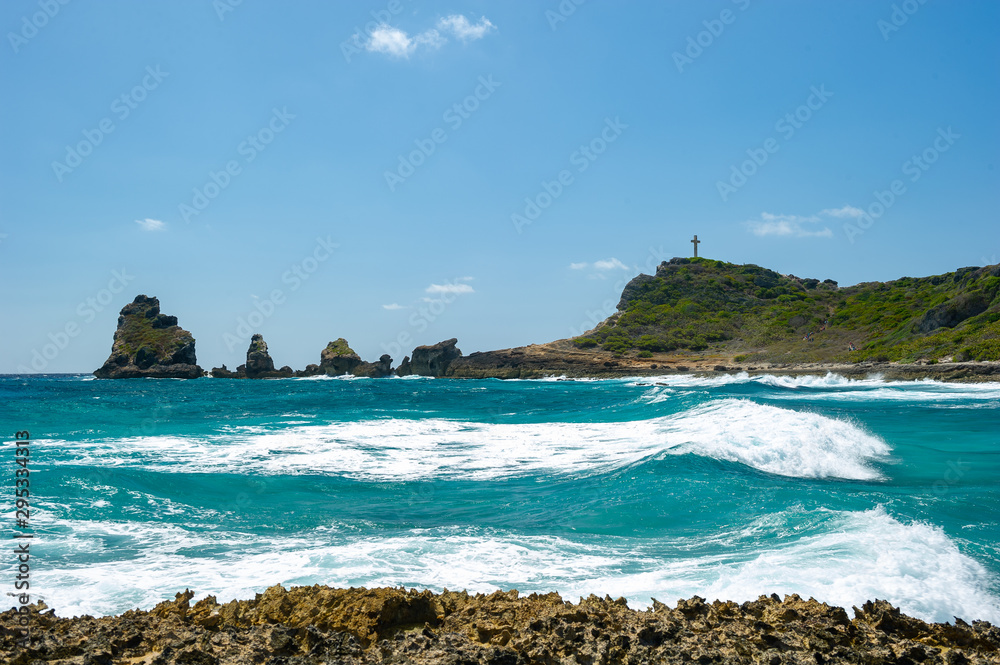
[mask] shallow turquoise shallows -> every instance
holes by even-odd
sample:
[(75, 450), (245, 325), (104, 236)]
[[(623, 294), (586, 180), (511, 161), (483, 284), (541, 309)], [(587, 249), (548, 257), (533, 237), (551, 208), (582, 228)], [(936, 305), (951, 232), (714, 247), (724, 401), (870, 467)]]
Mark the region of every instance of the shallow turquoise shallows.
[[(153, 605), (186, 588), (224, 600), (247, 598), (271, 585), (392, 586), (478, 591), (558, 592), (570, 600), (593, 593), (627, 597), (631, 608), (693, 596), (743, 601), (764, 594), (800, 594), (849, 608), (880, 597), (925, 620), (984, 619), (1000, 623), (1000, 385), (740, 376), (716, 378), (680, 377), (569, 381), (433, 380), (429, 379), (153, 380), (102, 381), (82, 376), (0, 377), (0, 419), (8, 432), (31, 430), (32, 590), (61, 616), (110, 614)], [(3, 460), (7, 542), (14, 530), (12, 437), (7, 435)], [(13, 556), (3, 563), (13, 579)]]

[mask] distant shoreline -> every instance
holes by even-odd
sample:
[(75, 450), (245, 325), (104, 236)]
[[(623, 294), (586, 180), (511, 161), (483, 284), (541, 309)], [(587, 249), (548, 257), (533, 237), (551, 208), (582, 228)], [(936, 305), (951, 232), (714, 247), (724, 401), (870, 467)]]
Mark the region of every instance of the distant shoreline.
[[(752, 376), (824, 376), (831, 374), (853, 380), (874, 378), (890, 381), (904, 381), (933, 380), (950, 383), (977, 383), (1000, 382), (1000, 361), (974, 361), (950, 363), (916, 364), (863, 362), (854, 364), (838, 363), (738, 364), (728, 358), (710, 357), (700, 358), (676, 357), (658, 362), (637, 363), (632, 359), (615, 358), (613, 367), (596, 366), (608, 361), (598, 357), (591, 367), (489, 367), (457, 369), (461, 373), (440, 377), (423, 377), (442, 379), (508, 379), (537, 380), (558, 378), (573, 379), (616, 379), (633, 377), (679, 376), (697, 376), (706, 377), (745, 374)], [(0, 374), (4, 377), (80, 376), (93, 376), (88, 372), (63, 372), (59, 373)], [(268, 377), (271, 380), (302, 377)], [(136, 377), (141, 379), (167, 377)], [(214, 378), (209, 375), (201, 378)]]

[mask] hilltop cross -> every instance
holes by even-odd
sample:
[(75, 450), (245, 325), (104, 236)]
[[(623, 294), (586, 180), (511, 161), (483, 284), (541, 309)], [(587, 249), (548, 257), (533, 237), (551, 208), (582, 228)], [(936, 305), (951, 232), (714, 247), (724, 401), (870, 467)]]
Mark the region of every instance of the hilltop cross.
[(694, 234), (694, 238), (690, 241), (693, 243), (694, 247), (694, 257), (697, 258), (698, 256), (698, 244), (702, 242), (698, 240), (698, 236)]

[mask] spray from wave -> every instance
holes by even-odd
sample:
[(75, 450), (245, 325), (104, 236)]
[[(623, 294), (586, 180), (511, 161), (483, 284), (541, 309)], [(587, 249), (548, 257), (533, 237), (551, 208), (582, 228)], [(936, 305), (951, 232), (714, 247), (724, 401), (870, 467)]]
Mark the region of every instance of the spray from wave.
[(881, 476), (874, 465), (891, 451), (884, 441), (847, 421), (760, 404), (747, 400), (727, 399), (709, 403), (678, 414), (645, 420), (608, 423), (486, 423), (432, 419), (414, 420), (392, 419), (294, 426), (274, 431), (256, 427), (234, 428), (229, 434), (206, 437), (151, 436), (112, 441), (86, 441), (67, 444), (61, 464), (98, 464), (178, 473), (205, 472), (276, 474), (332, 474), (364, 480), (466, 479), (483, 480), (539, 474), (591, 475), (623, 468), (660, 454), (691, 454), (744, 465), (760, 471), (791, 477), (875, 480)]
[[(1000, 599), (986, 590), (997, 584), (980, 564), (962, 553), (941, 529), (922, 523), (903, 524), (880, 508), (861, 512), (778, 513), (760, 521), (753, 535), (710, 555), (691, 555), (692, 538), (639, 544), (631, 539), (573, 540), (552, 536), (531, 536), (481, 529), (441, 527), (387, 535), (350, 536), (335, 525), (268, 541), (237, 532), (195, 532), (184, 527), (149, 523), (116, 524), (61, 520), (51, 526), (53, 551), (71, 562), (83, 553), (92, 559), (107, 539), (124, 542), (135, 556), (112, 560), (99, 558), (84, 565), (51, 561), (38, 576), (43, 599), (61, 615), (117, 613), (136, 606), (148, 608), (185, 586), (226, 600), (251, 597), (271, 585), (394, 586), (486, 592), (514, 588), (524, 593), (557, 591), (569, 600), (592, 593), (625, 596), (633, 607), (648, 607), (653, 597), (666, 602), (695, 595), (740, 602), (768, 593), (795, 593), (847, 608), (875, 598), (887, 599), (907, 613), (931, 621), (948, 621), (955, 617), (1000, 621)], [(797, 519), (816, 522), (806, 536), (794, 536)]]

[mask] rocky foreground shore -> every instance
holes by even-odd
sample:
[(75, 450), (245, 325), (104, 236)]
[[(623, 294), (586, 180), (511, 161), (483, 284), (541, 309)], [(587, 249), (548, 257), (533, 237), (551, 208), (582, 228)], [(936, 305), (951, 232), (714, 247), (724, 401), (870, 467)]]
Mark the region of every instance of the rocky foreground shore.
[(0, 660), (15, 665), (41, 663), (165, 665), (290, 664), (482, 664), (511, 665), (585, 663), (590, 665), (656, 663), (805, 663), (928, 664), (1000, 663), (1000, 629), (982, 621), (929, 624), (902, 614), (885, 601), (867, 602), (851, 620), (843, 609), (793, 595), (780, 599), (775, 595), (744, 603), (681, 600), (673, 610), (658, 602), (647, 612), (628, 609), (625, 599), (589, 597), (574, 605), (555, 594), (520, 596), (516, 590), (485, 595), (383, 588), (335, 589), (323, 586), (286, 588), (274, 586), (252, 600), (219, 604), (211, 596), (192, 605), (193, 592), (178, 593), (175, 600), (161, 603), (149, 612), (133, 610), (116, 617), (56, 618), (51, 611), (32, 615), (31, 642), (27, 649), (16, 644), (18, 615), (12, 610), (0, 614)]

